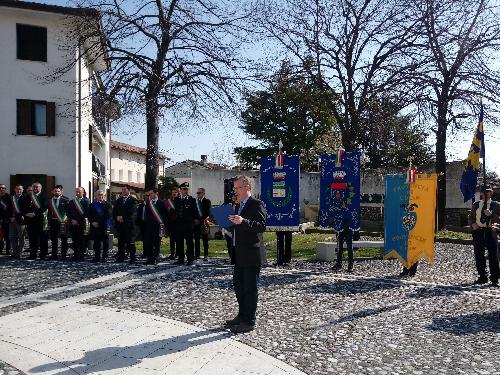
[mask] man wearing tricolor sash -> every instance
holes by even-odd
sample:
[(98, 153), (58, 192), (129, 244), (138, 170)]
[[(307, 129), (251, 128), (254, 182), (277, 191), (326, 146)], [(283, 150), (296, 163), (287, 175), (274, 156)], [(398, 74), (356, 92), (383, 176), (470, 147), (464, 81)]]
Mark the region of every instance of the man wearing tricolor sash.
[(27, 205), (25, 218), (26, 218), (27, 229), (30, 246), (30, 255), (29, 259), (35, 259), (39, 250), (40, 250), (40, 259), (44, 260), (46, 258), (48, 250), (48, 241), (47, 230), (48, 232), (47, 211), (48, 206), (46, 198), (42, 192), (42, 186), (38, 181), (32, 184), (33, 192), (28, 195), (26, 201)]
[(7, 207), (7, 215), (9, 223), (9, 231), (12, 253), (12, 257), (19, 259), (20, 258), (24, 247), (25, 237), (25, 218), (24, 214), (26, 213), (26, 198), (23, 194), (23, 186), (19, 184), (15, 185), (14, 193), (10, 197), (10, 201)]
[(158, 262), (160, 251), (161, 239), (165, 230), (165, 219), (166, 215), (164, 203), (158, 199), (158, 189), (153, 189), (149, 191), (149, 198), (145, 203), (145, 216), (144, 218), (145, 224), (144, 243), (145, 251), (148, 256), (146, 263), (148, 265), (153, 265)]
[(179, 194), (179, 189), (174, 187), (171, 191), (170, 198), (165, 201), (165, 207), (167, 216), (166, 223), (167, 230), (169, 238), (170, 250), (170, 255), (169, 259), (174, 260), (178, 255), (176, 249), (176, 222), (177, 220), (174, 200)]
[(7, 213), (9, 204), (10, 196), (7, 192), (6, 184), (0, 184), (0, 228), (1, 232), (0, 239), (0, 252), (5, 249), (7, 255), (11, 254), (10, 253), (10, 249), (9, 226), (9, 222)]
[(73, 250), (74, 254), (72, 260), (77, 261), (84, 260), (86, 245), (86, 238), (85, 234), (86, 230), (88, 209), (89, 203), (88, 199), (84, 197), (84, 189), (81, 187), (77, 187), (75, 193), (75, 197), (69, 203), (67, 207), (67, 214), (69, 227), (73, 245)]
[(58, 260), (58, 249), (59, 237), (61, 240), (61, 259), (65, 260), (67, 255), (68, 245), (66, 229), (67, 219), (67, 207), (69, 203), (69, 199), (62, 195), (62, 186), (58, 185), (53, 190), (53, 195), (48, 202), (48, 217), (51, 246), (52, 250), (50, 260)]

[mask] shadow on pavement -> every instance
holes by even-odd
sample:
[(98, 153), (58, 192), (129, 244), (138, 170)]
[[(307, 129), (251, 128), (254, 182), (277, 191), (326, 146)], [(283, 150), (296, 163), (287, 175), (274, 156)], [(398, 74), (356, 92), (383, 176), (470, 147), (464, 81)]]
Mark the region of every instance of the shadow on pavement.
[(440, 331), (450, 333), (459, 336), (474, 335), (483, 332), (500, 333), (500, 310), (498, 311), (483, 313), (477, 313), (455, 317), (441, 318), (435, 318), (432, 323), (428, 326), (426, 328), (433, 331)]
[(114, 370), (134, 366), (141, 363), (143, 359), (165, 356), (165, 367), (168, 363), (168, 355), (183, 351), (193, 347), (210, 343), (228, 338), (228, 334), (225, 331), (217, 329), (205, 330), (184, 335), (148, 342), (143, 342), (133, 346), (117, 347), (110, 347), (102, 348), (86, 352), (82, 358), (69, 361), (59, 362), (55, 362), (33, 368), (28, 372), (33, 373), (43, 373), (62, 369), (55, 374), (62, 375), (72, 375), (82, 373), (90, 374), (103, 371)]
[(351, 280), (332, 280), (332, 283), (324, 283), (306, 288), (306, 291), (310, 293), (319, 294), (323, 293), (344, 295), (368, 293), (383, 290), (394, 289), (399, 288), (405, 285), (399, 279), (377, 278), (358, 278)]

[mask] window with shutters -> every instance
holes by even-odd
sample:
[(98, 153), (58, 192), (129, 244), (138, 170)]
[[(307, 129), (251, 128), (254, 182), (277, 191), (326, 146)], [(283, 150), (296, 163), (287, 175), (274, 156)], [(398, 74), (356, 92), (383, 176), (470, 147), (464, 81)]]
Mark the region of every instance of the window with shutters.
[(30, 25), (16, 24), (17, 40), (17, 58), (21, 60), (25, 60), (47, 62), (47, 29), (44, 27), (34, 26)]
[(23, 99), (17, 99), (17, 135), (55, 136), (55, 103), (51, 102), (27, 100)]

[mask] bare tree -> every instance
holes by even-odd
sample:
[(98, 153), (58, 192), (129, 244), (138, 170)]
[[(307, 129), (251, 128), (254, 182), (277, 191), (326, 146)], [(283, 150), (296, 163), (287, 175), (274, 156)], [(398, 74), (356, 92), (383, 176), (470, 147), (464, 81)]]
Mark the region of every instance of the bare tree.
[(304, 67), (307, 59), (313, 58), (314, 64), (309, 64), (311, 75), (321, 87), (340, 94), (331, 105), (341, 133), (343, 146), (349, 150), (355, 150), (360, 148), (357, 136), (360, 130), (360, 118), (373, 97), (389, 91), (404, 104), (409, 99), (408, 90), (402, 89), (403, 72), (416, 68), (408, 64), (401, 64), (409, 47), (413, 46), (415, 37), (412, 29), (418, 24), (417, 20), (411, 18), (406, 7), (398, 0), (339, 0), (334, 2), (326, 0), (291, 0), (285, 5), (280, 0), (271, 5), (261, 19), (261, 25), (273, 39), (279, 41), (288, 53), (301, 62)]
[(251, 11), (239, 4), (238, 9), (227, 0), (151, 0), (147, 1), (89, 0), (84, 5), (98, 9), (102, 15), (104, 32), (106, 36), (111, 70), (102, 77), (107, 97), (118, 99), (124, 115), (144, 115), (147, 135), (146, 175), (145, 189), (157, 186), (158, 173), (158, 147), (161, 116), (169, 111), (184, 112), (191, 114), (200, 113), (200, 108), (229, 106), (242, 81), (240, 73), (244, 66), (238, 52), (243, 41), (242, 34), (244, 20)]
[(497, 1), (483, 0), (474, 1), (460, 0), (422, 0), (415, 2), (409, 2), (408, 6), (423, 23), (417, 30), (421, 47), (412, 50), (411, 59), (419, 60), (418, 69), (411, 72), (408, 79), (413, 81), (419, 90), (416, 97), (420, 109), (434, 120), (435, 125), (433, 129), (436, 135), (436, 172), (440, 174), (438, 182), (438, 227), (443, 228), (445, 224), (446, 192), (446, 156), (447, 134), (450, 130), (460, 129), (464, 118), (479, 112), (480, 97), (485, 97), (489, 105), (488, 113), (492, 121), (500, 105), (500, 72), (496, 66), (500, 44), (499, 7)]

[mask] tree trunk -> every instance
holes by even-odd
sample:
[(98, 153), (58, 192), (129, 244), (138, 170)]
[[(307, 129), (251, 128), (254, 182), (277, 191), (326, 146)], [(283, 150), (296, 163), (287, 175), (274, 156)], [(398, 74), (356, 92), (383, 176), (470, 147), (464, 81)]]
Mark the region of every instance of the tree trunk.
[(146, 168), (145, 187), (145, 191), (158, 187), (159, 157), (159, 110), (157, 96), (146, 98), (146, 115), (147, 137)]
[(438, 230), (444, 229), (446, 218), (446, 137), (447, 121), (446, 116), (447, 110), (446, 105), (441, 104), (438, 110), (438, 130), (436, 136), (436, 162), (435, 169), (438, 176), (438, 181), (437, 185), (438, 189), (437, 198), (437, 206)]

